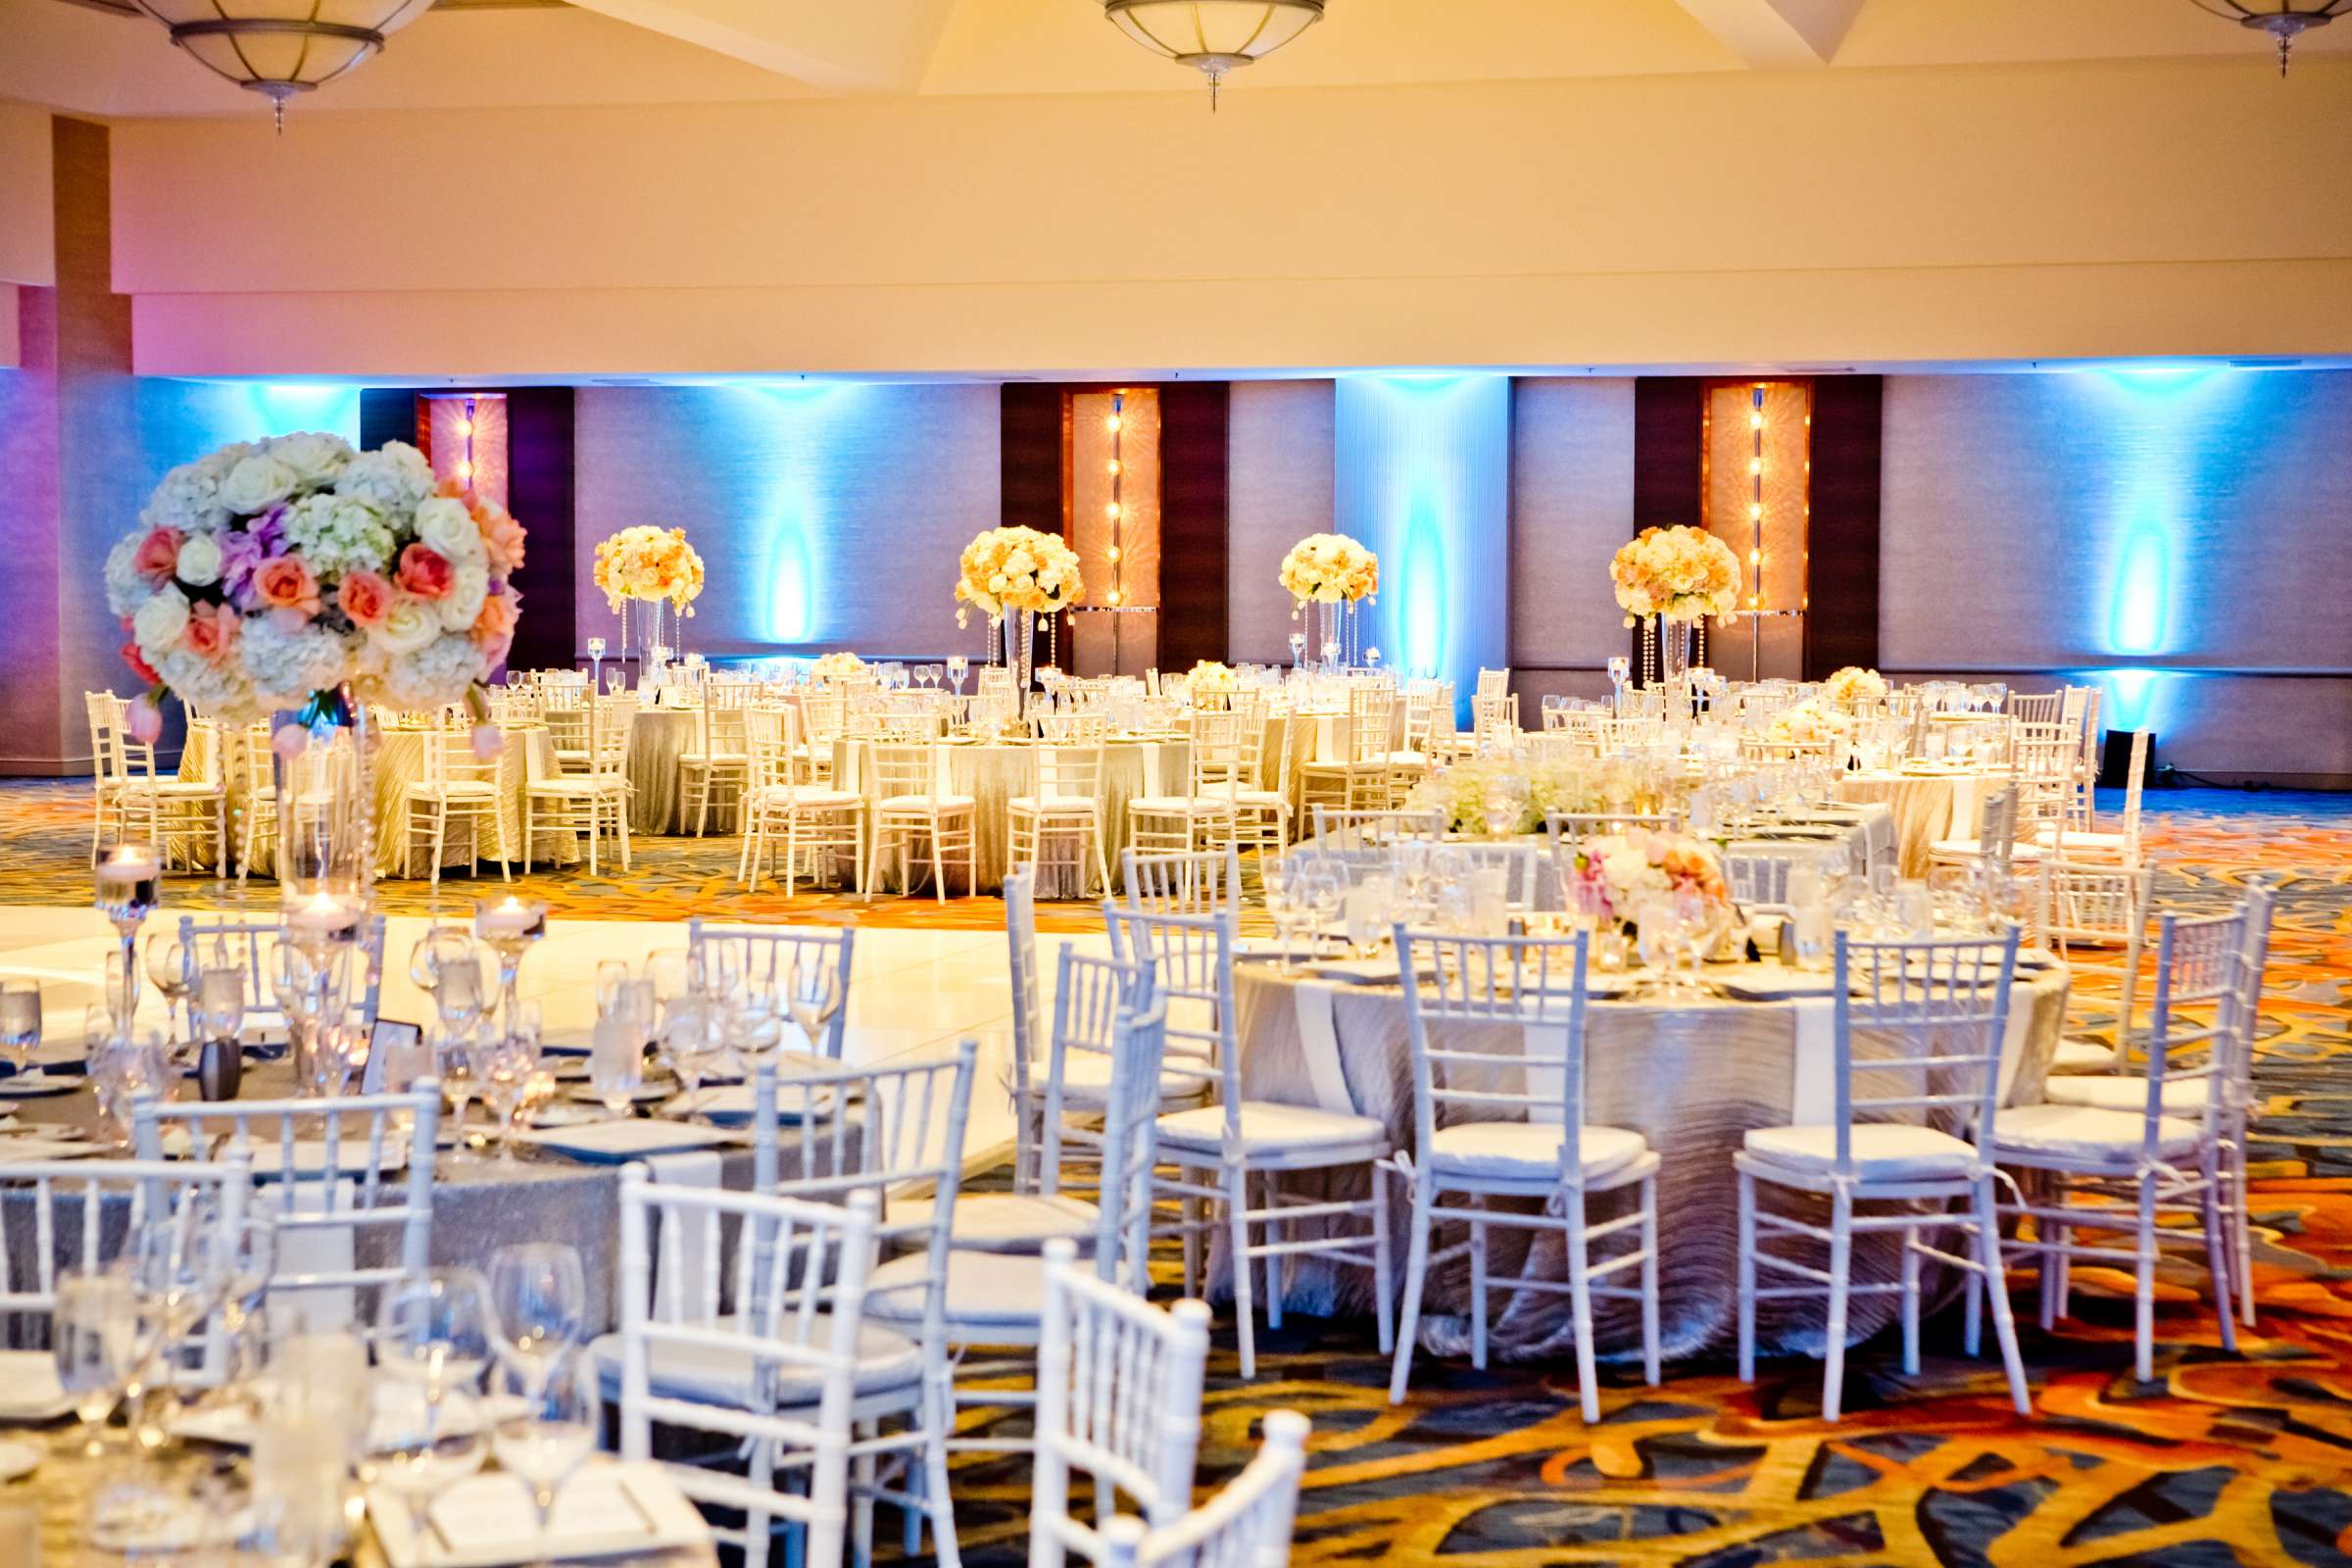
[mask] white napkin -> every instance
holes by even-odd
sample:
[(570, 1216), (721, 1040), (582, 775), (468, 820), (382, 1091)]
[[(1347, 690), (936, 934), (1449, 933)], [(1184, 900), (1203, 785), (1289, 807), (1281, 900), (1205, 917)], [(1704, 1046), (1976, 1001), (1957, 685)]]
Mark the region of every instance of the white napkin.
[(1335, 1004), (1338, 987), (1303, 981), (1293, 987), (1295, 1010), (1304, 1058), (1317, 1108), (1336, 1113), (1351, 1115), (1358, 1114), (1346, 1079), (1336, 1028)]
[[(1522, 1027), (1522, 1056), (1529, 1064), (1525, 1069), (1525, 1092), (1533, 1098), (1527, 1118), (1530, 1123), (1556, 1126), (1562, 1123), (1561, 1109), (1565, 1086), (1564, 1065), (1567, 1049), (1567, 1027), (1563, 1024), (1529, 1024)], [(1537, 1062), (1547, 1062), (1555, 1065), (1538, 1066)]]
[[(656, 1245), (654, 1315), (658, 1321), (677, 1321), (672, 1302), (700, 1304), (715, 1283), (711, 1276), (718, 1266), (716, 1217), (703, 1211), (681, 1216), (664, 1213)], [(656, 1155), (645, 1161), (655, 1184), (713, 1191), (721, 1185), (722, 1161), (717, 1152), (705, 1150)]]
[(1836, 1120), (1836, 999), (1829, 997), (1797, 999), (1791, 1003), (1794, 1015), (1794, 1042), (1790, 1124), (1798, 1126), (1833, 1125)]

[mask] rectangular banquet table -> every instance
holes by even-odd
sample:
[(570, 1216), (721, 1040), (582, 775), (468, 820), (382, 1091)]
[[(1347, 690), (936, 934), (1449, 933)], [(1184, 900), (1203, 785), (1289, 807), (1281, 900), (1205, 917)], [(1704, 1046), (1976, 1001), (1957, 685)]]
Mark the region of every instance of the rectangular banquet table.
[[(1656, 1191), (1661, 1233), (1671, 1239), (1661, 1261), (1661, 1348), (1670, 1357), (1728, 1348), (1736, 1328), (1737, 1221), (1732, 1158), (1748, 1129), (1833, 1120), (1835, 1042), (1828, 998), (1793, 1001), (1595, 1002), (1587, 1010), (1587, 1121), (1640, 1131), (1662, 1158)], [(1237, 965), (1237, 1023), (1246, 1097), (1348, 1111), (1384, 1120), (1400, 1152), (1413, 1150), (1414, 1096), (1402, 989), (1286, 975), (1267, 962)], [(2070, 981), (2055, 961), (2018, 975), (2004, 1054), (2005, 1103), (2035, 1103), (2064, 1022)], [(1573, 1351), (1565, 1296), (1495, 1297), (1489, 1345), (1504, 1360), (1545, 1359)], [(1305, 1313), (1369, 1312), (1369, 1272), (1295, 1257), (1285, 1272), (1285, 1304)], [(1467, 1354), (1468, 1260), (1431, 1269), (1419, 1343), (1437, 1354)], [(1566, 1280), (1558, 1234), (1497, 1227), (1490, 1231), (1491, 1265), (1496, 1276), (1522, 1272), (1532, 1235), (1535, 1272)], [(1818, 1353), (1823, 1336), (1820, 1303), (1765, 1301), (1759, 1311), (1761, 1344)], [(1634, 1302), (1596, 1300), (1599, 1354), (1638, 1355), (1639, 1334)], [(1855, 1280), (1891, 1280), (1897, 1274), (1899, 1234), (1857, 1239)], [(1521, 1054), (1519, 1031), (1506, 1027), (1448, 1032), (1450, 1048)], [(1848, 1310), (1852, 1333), (1865, 1336), (1894, 1319), (1895, 1297), (1854, 1296)], [(1286, 1176), (1286, 1191), (1362, 1197), (1362, 1175)], [(1410, 1196), (1401, 1182), (1392, 1190), (1391, 1221), (1400, 1280)], [(1212, 1283), (1230, 1291), (1224, 1232), (1212, 1251)], [(1607, 1218), (1628, 1197), (1594, 1199), (1595, 1217)]]

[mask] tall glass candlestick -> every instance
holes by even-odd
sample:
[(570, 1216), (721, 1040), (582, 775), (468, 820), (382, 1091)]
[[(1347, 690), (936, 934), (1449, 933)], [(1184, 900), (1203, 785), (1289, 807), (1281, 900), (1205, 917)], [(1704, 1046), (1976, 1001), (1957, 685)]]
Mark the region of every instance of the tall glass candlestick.
[(500, 966), (502, 1028), (512, 1031), (517, 1006), (517, 981), (520, 959), (529, 947), (545, 936), (548, 906), (543, 901), (522, 899), (510, 895), (502, 899), (477, 900), (475, 914), (475, 936), (498, 954)]
[(136, 952), (137, 931), (160, 902), (161, 860), (154, 847), (142, 844), (118, 844), (100, 854), (94, 864), (95, 906), (114, 927), (122, 944), (124, 996), (124, 1027), (136, 1009), (140, 974)]

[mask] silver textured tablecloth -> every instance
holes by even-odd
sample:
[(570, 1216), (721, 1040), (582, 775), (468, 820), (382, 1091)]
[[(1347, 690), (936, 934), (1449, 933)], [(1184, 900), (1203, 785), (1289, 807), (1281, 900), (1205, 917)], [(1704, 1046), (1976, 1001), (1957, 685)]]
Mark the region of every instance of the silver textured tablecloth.
[[(682, 797), (678, 775), (678, 758), (698, 746), (700, 710), (662, 708), (640, 710), (633, 720), (626, 768), (630, 787), (629, 823), (633, 834), (666, 835), (691, 830), (691, 824), (677, 821)], [(714, 814), (714, 821), (723, 826), (733, 819)]]
[[(1657, 1195), (1661, 1238), (1661, 1347), (1668, 1357), (1730, 1347), (1736, 1333), (1737, 1208), (1733, 1156), (1747, 1129), (1790, 1124), (1796, 1076), (1796, 1007), (1790, 1003), (1717, 1002), (1671, 1005), (1597, 1001), (1588, 1009), (1588, 1122), (1638, 1130), (1661, 1156)], [(1348, 1092), (1357, 1112), (1384, 1120), (1400, 1150), (1413, 1146), (1413, 1096), (1405, 1005), (1400, 988), (1333, 986), (1333, 1020)], [(1245, 1093), (1250, 1098), (1312, 1105), (1318, 1100), (1294, 993), (1310, 979), (1286, 977), (1269, 964), (1250, 962), (1236, 974)], [(1566, 1297), (1523, 1294), (1491, 1301), (1490, 1346), (1504, 1360), (1566, 1356), (1572, 1348)], [(2067, 971), (2055, 964), (2015, 987), (2013, 1005), (2031, 1009), (2009, 1103), (2034, 1103), (2063, 1024), (2068, 993)], [(1285, 1273), (1285, 1303), (1305, 1312), (1370, 1311), (1370, 1273), (1294, 1257)], [(1420, 1344), (1441, 1355), (1467, 1352), (1468, 1263), (1465, 1258), (1430, 1270)], [(1767, 1302), (1760, 1309), (1759, 1337), (1766, 1346), (1817, 1352), (1824, 1338), (1821, 1302)], [(1634, 1302), (1596, 1301), (1596, 1343), (1602, 1356), (1639, 1354), (1639, 1326)], [(1854, 1278), (1862, 1282), (1896, 1278), (1899, 1239), (1883, 1235), (1857, 1240)], [(1497, 1226), (1489, 1231), (1491, 1266), (1496, 1277), (1524, 1272), (1530, 1233)], [(1894, 1320), (1895, 1298), (1854, 1297), (1848, 1311), (1851, 1333), (1864, 1337)], [(1288, 1190), (1360, 1197), (1367, 1190), (1361, 1173), (1286, 1178)], [(1520, 1053), (1516, 1030), (1451, 1032), (1452, 1048)], [(1395, 1182), (1390, 1206), (1397, 1280), (1402, 1282), (1410, 1193)], [(1557, 1233), (1537, 1233), (1535, 1273), (1567, 1279)], [(1229, 1293), (1229, 1263), (1221, 1231), (1210, 1259), (1212, 1285)], [(1617, 1214), (1630, 1196), (1594, 1199), (1595, 1218)], [(1776, 1193), (1764, 1200), (1785, 1211), (1789, 1196)]]

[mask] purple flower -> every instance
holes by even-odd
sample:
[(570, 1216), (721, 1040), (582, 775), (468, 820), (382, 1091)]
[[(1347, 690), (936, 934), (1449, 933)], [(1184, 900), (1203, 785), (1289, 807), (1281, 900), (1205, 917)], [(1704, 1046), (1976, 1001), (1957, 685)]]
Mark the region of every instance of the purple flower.
[(254, 575), (266, 562), (283, 553), (285, 508), (280, 504), (256, 516), (244, 531), (232, 530), (221, 535), (222, 567), (220, 581), (223, 591), (240, 609), (252, 610), (251, 586)]

